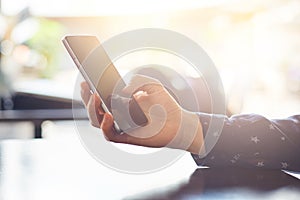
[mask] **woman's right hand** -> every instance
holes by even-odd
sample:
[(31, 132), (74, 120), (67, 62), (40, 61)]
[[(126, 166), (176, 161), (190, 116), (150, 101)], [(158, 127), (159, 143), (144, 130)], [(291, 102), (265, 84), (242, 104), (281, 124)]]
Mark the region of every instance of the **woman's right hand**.
[(88, 85), (85, 81), (81, 85), (81, 95), (84, 103), (88, 111), (89, 118), (92, 125), (102, 129), (103, 133), (107, 140), (114, 142), (131, 144), (150, 147), (167, 147), (186, 150), (199, 155), (203, 142), (202, 127), (198, 117), (196, 114), (182, 109), (180, 106), (158, 80), (146, 76), (136, 75), (131, 80), (129, 84), (124, 88), (124, 92), (132, 95), (143, 111), (148, 119), (148, 124), (142, 127), (137, 128), (132, 131), (120, 134), (116, 132), (113, 125), (114, 121), (113, 116), (109, 113), (105, 113), (101, 106), (101, 100), (97, 94), (92, 94)]

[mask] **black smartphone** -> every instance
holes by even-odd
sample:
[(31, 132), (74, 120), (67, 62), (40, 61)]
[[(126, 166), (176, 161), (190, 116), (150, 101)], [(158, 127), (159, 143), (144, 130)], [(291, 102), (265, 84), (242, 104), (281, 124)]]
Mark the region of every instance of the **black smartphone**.
[(101, 99), (103, 111), (112, 113), (114, 117), (114, 127), (118, 133), (129, 131), (138, 127), (145, 126), (148, 122), (148, 120), (144, 113), (133, 97), (125, 97), (115, 91), (121, 91), (126, 85), (115, 66), (113, 64), (105, 50), (96, 36), (80, 35), (75, 35), (73, 36), (65, 36), (62, 41), (64, 45), (78, 69), (91, 88), (92, 92), (97, 93)]

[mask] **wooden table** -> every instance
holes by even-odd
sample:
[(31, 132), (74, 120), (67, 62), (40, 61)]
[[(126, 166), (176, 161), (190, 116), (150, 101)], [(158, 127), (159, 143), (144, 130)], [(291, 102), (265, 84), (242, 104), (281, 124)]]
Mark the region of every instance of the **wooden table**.
[[(300, 195), (300, 180), (281, 171), (234, 169), (197, 169), (191, 157), (188, 153), (171, 166), (161, 171), (155, 173), (139, 175), (127, 174), (121, 173), (105, 167), (92, 158), (81, 145), (78, 138), (74, 138), (66, 140), (59, 140), (55, 139), (51, 140), (43, 139), (21, 140), (10, 140), (0, 142), (0, 200), (25, 200), (70, 199), (74, 200), (79, 199), (98, 200), (103, 199), (107, 200), (114, 199), (257, 199), (299, 199)], [(299, 177), (299, 174), (293, 174)]]

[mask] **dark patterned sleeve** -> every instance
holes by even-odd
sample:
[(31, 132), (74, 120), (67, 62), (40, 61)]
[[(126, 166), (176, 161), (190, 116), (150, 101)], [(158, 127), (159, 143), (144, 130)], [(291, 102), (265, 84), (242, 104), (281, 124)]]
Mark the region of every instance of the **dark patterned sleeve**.
[[(224, 125), (217, 139), (216, 143), (210, 152), (208, 152), (204, 158), (194, 154), (192, 155), (198, 165), (213, 167), (226, 167), (224, 166), (255, 168), (284, 169), (295, 171), (300, 171), (300, 115), (296, 115), (285, 119), (273, 120), (269, 120), (262, 116), (254, 114), (247, 115), (237, 115), (230, 118), (226, 117), (224, 119)], [(210, 122), (215, 116), (198, 112), (203, 129), (204, 134), (209, 134), (207, 133)]]

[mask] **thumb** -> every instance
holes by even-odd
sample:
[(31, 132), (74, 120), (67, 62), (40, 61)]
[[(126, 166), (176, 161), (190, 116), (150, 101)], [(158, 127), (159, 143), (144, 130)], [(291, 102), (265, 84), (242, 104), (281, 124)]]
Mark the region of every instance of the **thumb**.
[(129, 83), (122, 91), (126, 94), (132, 95), (136, 92), (140, 90), (146, 90), (148, 89), (144, 86), (156, 84), (157, 85), (163, 85), (158, 80), (151, 77), (142, 75), (136, 74), (131, 79)]

